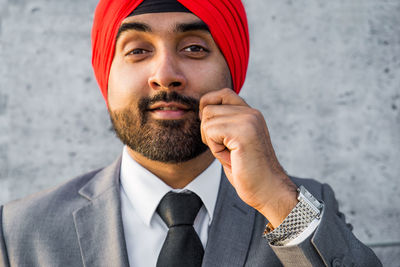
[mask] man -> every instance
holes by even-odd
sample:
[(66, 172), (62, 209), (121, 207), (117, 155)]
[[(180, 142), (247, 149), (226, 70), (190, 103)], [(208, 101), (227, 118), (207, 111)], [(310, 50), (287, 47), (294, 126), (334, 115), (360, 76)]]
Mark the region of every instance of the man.
[(331, 188), (311, 180), (289, 178), (277, 160), (269, 136), (267, 126), (260, 112), (250, 107), (237, 95), (244, 81), (248, 58), (248, 32), (245, 12), (240, 0), (101, 0), (97, 8), (93, 28), (93, 65), (117, 135), (125, 145), (122, 157), (108, 167), (78, 177), (57, 188), (0, 207), (0, 265), (5, 266), (276, 266), (381, 266), (371, 250), (357, 240), (339, 212)]

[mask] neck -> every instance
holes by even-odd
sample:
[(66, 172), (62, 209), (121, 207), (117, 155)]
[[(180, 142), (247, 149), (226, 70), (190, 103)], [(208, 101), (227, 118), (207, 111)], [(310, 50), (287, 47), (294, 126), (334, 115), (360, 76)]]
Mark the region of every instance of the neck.
[(128, 147), (127, 146), (127, 150), (130, 156), (137, 162), (145, 168), (151, 172), (164, 182), (171, 187), (175, 189), (183, 188), (192, 181), (206, 169), (213, 161), (215, 159), (211, 152), (208, 150), (195, 158), (185, 162), (179, 163), (167, 163), (156, 161), (151, 160), (147, 158), (133, 150)]

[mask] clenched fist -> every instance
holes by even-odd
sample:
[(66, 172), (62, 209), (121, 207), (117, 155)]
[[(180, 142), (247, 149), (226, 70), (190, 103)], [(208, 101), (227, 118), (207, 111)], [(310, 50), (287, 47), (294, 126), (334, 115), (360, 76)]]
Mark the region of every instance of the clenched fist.
[(263, 116), (260, 111), (252, 108), (231, 89), (227, 88), (205, 94), (200, 100), (201, 133), (203, 142), (208, 146), (214, 156), (220, 161), (229, 180), (236, 190), (240, 198), (246, 203), (256, 209), (266, 217), (274, 227), (278, 226), (296, 205), (296, 187), (286, 174), (278, 161), (272, 146), (267, 126)]

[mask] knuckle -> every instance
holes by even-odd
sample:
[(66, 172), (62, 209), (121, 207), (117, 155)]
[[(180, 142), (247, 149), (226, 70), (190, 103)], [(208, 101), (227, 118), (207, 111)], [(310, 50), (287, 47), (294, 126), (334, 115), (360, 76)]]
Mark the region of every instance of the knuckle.
[(211, 111), (210, 110), (210, 106), (205, 106), (203, 109), (203, 118), (207, 120), (210, 115)]
[(204, 134), (206, 132), (209, 126), (207, 122), (205, 121), (204, 120), (201, 124), (201, 128), (203, 132), (204, 130)]
[(255, 121), (258, 122), (259, 122), (263, 121), (263, 117), (264, 118), (262, 113), (258, 110), (256, 109), (252, 109), (252, 113)]
[(202, 98), (201, 96), (199, 103), (199, 107), (200, 109), (204, 109), (205, 105), (206, 106), (208, 99), (207, 101), (207, 96), (203, 96)]
[(210, 132), (211, 124), (209, 121), (204, 121), (203, 123), (202, 121), (201, 127), (205, 134), (209, 133)]
[(253, 114), (257, 117), (262, 117), (262, 113), (257, 109), (251, 109)]
[(260, 112), (256, 110), (251, 110), (250, 112), (243, 114), (243, 121), (250, 127), (249, 129), (253, 127), (258, 127), (262, 122), (262, 117)]
[(258, 121), (258, 117), (259, 117), (257, 113), (258, 112), (252, 111), (250, 111), (250, 112), (246, 114), (246, 120), (250, 121), (249, 122), (253, 123), (257, 121)]
[(223, 90), (222, 88), (222, 93), (224, 96), (228, 96), (232, 94), (233, 92), (234, 91), (228, 88), (224, 88)]

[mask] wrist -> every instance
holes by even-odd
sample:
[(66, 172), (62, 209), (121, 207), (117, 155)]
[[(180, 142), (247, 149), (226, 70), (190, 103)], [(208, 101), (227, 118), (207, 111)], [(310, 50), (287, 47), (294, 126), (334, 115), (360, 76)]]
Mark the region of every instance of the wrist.
[(263, 236), (267, 239), (270, 244), (277, 245), (282, 245), (286, 244), (297, 237), (314, 221), (319, 219), (324, 205), (320, 202), (310, 193), (301, 185), (298, 190), (298, 204), (294, 208), (284, 220), (278, 227), (273, 226), (271, 222), (267, 225)]
[(266, 198), (264, 201), (262, 206), (257, 210), (266, 217), (273, 227), (278, 227), (298, 203), (297, 194), (298, 194), (296, 185), (287, 177), (287, 181), (282, 181), (275, 186), (268, 186), (269, 192), (265, 193)]

